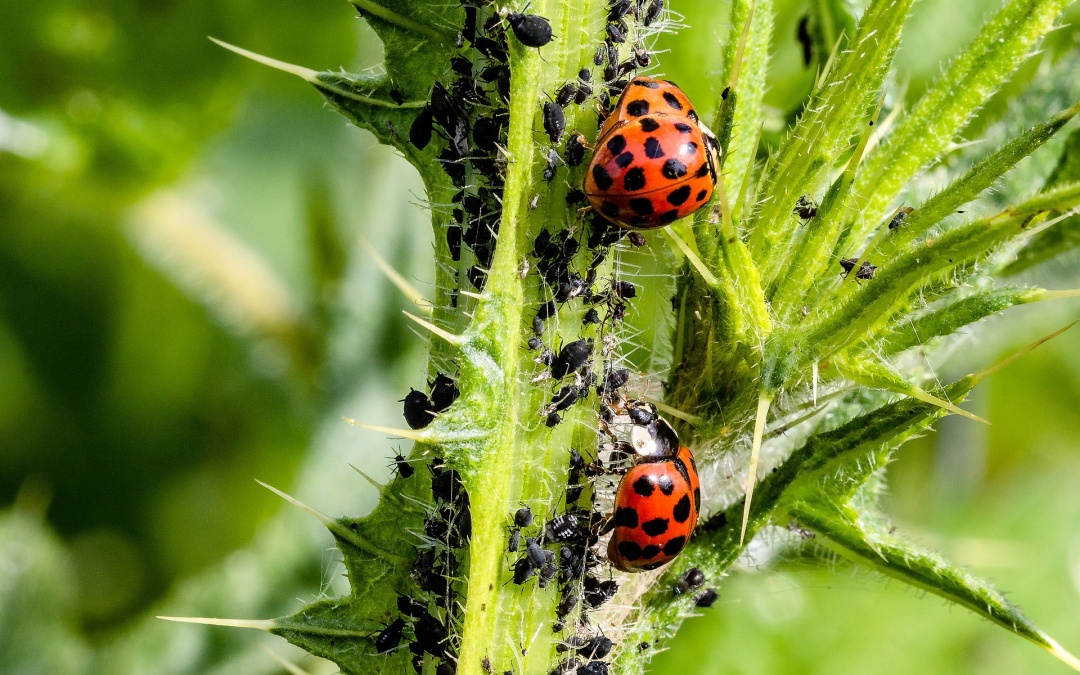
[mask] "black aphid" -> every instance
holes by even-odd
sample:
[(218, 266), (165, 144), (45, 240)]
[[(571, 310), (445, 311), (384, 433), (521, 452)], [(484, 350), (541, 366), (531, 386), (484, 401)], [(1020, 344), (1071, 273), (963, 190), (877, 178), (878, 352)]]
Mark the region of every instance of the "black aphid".
[(809, 220), (815, 217), (818, 211), (818, 206), (814, 203), (809, 195), (801, 195), (798, 199), (793, 209), (794, 213), (804, 220)]
[(397, 648), (400, 643), (405, 625), (404, 620), (399, 617), (380, 632), (374, 641), (377, 654), (385, 654)]
[[(877, 267), (864, 260), (859, 269), (855, 274), (855, 279), (873, 279), (876, 273)], [(844, 275), (845, 277), (852, 272), (858, 260), (855, 258), (844, 258), (839, 261), (840, 266), (845, 270)]]
[(578, 86), (572, 82), (567, 82), (558, 91), (556, 95), (555, 102), (562, 107), (568, 106), (573, 100), (577, 92)]
[(551, 366), (551, 374), (556, 379), (561, 379), (571, 372), (578, 370), (588, 361), (592, 351), (592, 340), (580, 339), (564, 346), (560, 351)]
[(517, 526), (522, 528), (529, 527), (533, 522), (534, 517), (531, 510), (528, 506), (524, 506), (517, 510), (514, 515), (514, 521)]
[(448, 409), (460, 395), (460, 391), (453, 379), (439, 372), (430, 386), (430, 400), (432, 409), (436, 412), (442, 412)]
[(506, 16), (517, 39), (525, 46), (539, 48), (549, 43), (552, 38), (552, 28), (547, 18), (538, 15), (512, 12)]
[(684, 573), (680, 578), (676, 590), (677, 594), (683, 594), (700, 588), (705, 582), (705, 575), (699, 568), (691, 568)]
[(414, 473), (414, 469), (401, 454), (396, 454), (394, 458), (394, 464), (400, 477), (404, 479), (410, 478)]
[(715, 589), (708, 589), (697, 596), (695, 603), (696, 607), (707, 608), (712, 606), (718, 598), (718, 595)]
[(410, 389), (410, 391), (402, 401), (404, 418), (411, 429), (420, 429), (425, 427), (430, 424), (433, 419), (430, 401), (428, 395), (414, 389)]
[(563, 109), (556, 102), (546, 102), (543, 107), (543, 123), (545, 131), (552, 143), (558, 143), (564, 133), (565, 127), (565, 115)]

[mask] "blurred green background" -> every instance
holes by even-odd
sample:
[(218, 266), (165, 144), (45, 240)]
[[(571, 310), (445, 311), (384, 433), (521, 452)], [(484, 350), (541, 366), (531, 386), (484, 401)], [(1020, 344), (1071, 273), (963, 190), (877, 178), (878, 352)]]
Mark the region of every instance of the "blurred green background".
[[(295, 79), (244, 61), (207, 41), (207, 35), (316, 69), (378, 67), (382, 48), (345, 2), (182, 0), (0, 3), (0, 673), (280, 672), (260, 643), (318, 673), (333, 670), (260, 633), (176, 626), (152, 619), (154, 613), (269, 618), (344, 588), (329, 536), (252, 480), (283, 487), (328, 514), (361, 513), (374, 503), (375, 491), (347, 468), (351, 464), (382, 479), (393, 448), (382, 437), (345, 426), (342, 414), (395, 426), (400, 396), (423, 380), (423, 346), (400, 318), (407, 305), (356, 243), (361, 234), (423, 291), (430, 288), (430, 235), (420, 182), (406, 162), (323, 106), (315, 92)], [(978, 391), (969, 407), (994, 422), (988, 429), (950, 418), (933, 434), (904, 448), (893, 470), (887, 509), (904, 531), (996, 582), (1066, 647), (1080, 650), (1080, 332), (1074, 330), (1001, 373)], [(716, 607), (689, 623), (653, 667), (655, 673), (982, 673), (1065, 672), (1064, 668), (1025, 642), (939, 601), (829, 559), (790, 558), (726, 578)], [(913, 98), (975, 31), (996, 0), (926, 0), (918, 5), (898, 60), (899, 81)], [(726, 2), (673, 0), (688, 28), (660, 39), (660, 67), (704, 107), (717, 96)], [(1080, 304), (1063, 301), (1014, 311), (980, 326), (940, 373), (943, 378), (976, 369), (1076, 318)], [(770, 103), (778, 120), (796, 110), (814, 78), (801, 64), (794, 28), (807, 3), (783, 0), (777, 26)], [(1021, 92), (1054, 59), (1077, 51), (1075, 28), (1067, 27), (990, 104), (971, 135), (1013, 109)], [(1053, 288), (1080, 287), (1079, 256), (1058, 258), (1023, 279)]]

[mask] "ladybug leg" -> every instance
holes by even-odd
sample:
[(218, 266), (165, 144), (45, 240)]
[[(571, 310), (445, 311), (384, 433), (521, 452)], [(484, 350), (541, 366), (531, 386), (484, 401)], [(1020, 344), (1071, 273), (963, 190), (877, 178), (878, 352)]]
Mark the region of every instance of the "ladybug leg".
[(572, 132), (576, 139), (578, 143), (584, 147), (589, 150), (595, 150), (595, 145), (587, 141), (586, 137), (578, 131), (576, 130)]

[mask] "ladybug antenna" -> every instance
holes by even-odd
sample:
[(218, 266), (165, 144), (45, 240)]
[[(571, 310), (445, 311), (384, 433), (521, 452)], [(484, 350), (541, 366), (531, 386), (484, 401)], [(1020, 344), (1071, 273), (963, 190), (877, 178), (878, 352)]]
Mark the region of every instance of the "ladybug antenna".
[(766, 420), (772, 399), (768, 394), (762, 392), (759, 397), (755, 423), (755, 428), (747, 477), (746, 493), (743, 516), (740, 534), (740, 547), (744, 544), (746, 531), (751, 508), (753, 494), (757, 479), (757, 471)]

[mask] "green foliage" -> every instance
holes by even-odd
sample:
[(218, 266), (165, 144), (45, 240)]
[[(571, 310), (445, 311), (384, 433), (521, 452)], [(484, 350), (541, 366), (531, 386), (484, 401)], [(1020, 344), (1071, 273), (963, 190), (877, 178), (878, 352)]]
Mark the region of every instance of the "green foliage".
[[(802, 112), (770, 154), (761, 141), (779, 138), (767, 97), (785, 4), (771, 0), (734, 0), (713, 72), (718, 100), (710, 121), (724, 148), (723, 176), (711, 204), (691, 220), (646, 236), (653, 273), (636, 278), (641, 305), (674, 289), (672, 311), (657, 310), (672, 326), (670, 363), (657, 347), (628, 391), (648, 390), (648, 378), (664, 380), (663, 403), (699, 461), (705, 503), (698, 533), (671, 567), (655, 574), (621, 575), (615, 600), (588, 612), (589, 623), (614, 639), (613, 673), (640, 673), (695, 609), (695, 593), (675, 593), (681, 574), (696, 566), (714, 585), (737, 567), (753, 539), (787, 525), (829, 552), (959, 604), (1075, 665), (1077, 661), (982, 579), (893, 533), (878, 506), (887, 468), (902, 444), (957, 408), (986, 372), (943, 385), (910, 354), (933, 354), (969, 325), (1005, 309), (1072, 293), (997, 284), (997, 279), (1075, 249), (1080, 193), (1075, 130), (1062, 148), (1050, 141), (1080, 110), (1074, 102), (1037, 111), (1042, 122), (990, 149), (965, 167), (946, 161), (960, 134), (1053, 29), (1068, 1), (1010, 0), (906, 113), (891, 82), (904, 80), (893, 64), (912, 1), (811, 2), (805, 24), (816, 81)], [(528, 10), (549, 18), (556, 39), (540, 49), (525, 48), (508, 30), (509, 97), (462, 107), (469, 122), (505, 113), (507, 124), (498, 138), (498, 178), (467, 162), (458, 185), (445, 169), (449, 140), (439, 133), (421, 150), (408, 137), (436, 85), (453, 90), (452, 57), (487, 66), (475, 44), (456, 38), (466, 12), (458, 3), (356, 0), (352, 3), (384, 47), (382, 71), (316, 71), (233, 49), (305, 80), (339, 113), (409, 160), (421, 179), (435, 243), (430, 297), (411, 319), (430, 337), (425, 375), (452, 373), (462, 396), (421, 431), (392, 428), (386, 407), (342, 402), (366, 373), (356, 362), (372, 354), (341, 338), (350, 321), (374, 331), (384, 326), (344, 312), (352, 266), (342, 224), (329, 204), (340, 176), (315, 172), (306, 184), (307, 291), (299, 302), (256, 255), (239, 275), (223, 258), (193, 256), (198, 278), (183, 283), (247, 339), (280, 349), (300, 419), (336, 419), (343, 407), (371, 431), (409, 440), (416, 475), (377, 486), (377, 498), (319, 508), (367, 515), (333, 518), (291, 499), (330, 530), (346, 573), (348, 591), (329, 590), (296, 611), (291, 590), (309, 570), (305, 534), (291, 521), (262, 534), (244, 558), (182, 590), (169, 612), (284, 617), (223, 624), (264, 629), (350, 673), (400, 673), (412, 668), (411, 624), (398, 651), (376, 655), (373, 638), (397, 617), (400, 595), (417, 596), (448, 634), (445, 658), (422, 656), (422, 673), (435, 674), (438, 661), (455, 661), (458, 673), (547, 674), (565, 657), (555, 647), (585, 622), (580, 605), (563, 618), (555, 609), (567, 593), (583, 594), (581, 582), (515, 585), (506, 546), (511, 512), (527, 503), (541, 521), (565, 509), (570, 448), (596, 458), (597, 397), (561, 412), (561, 424), (546, 425), (557, 385), (526, 345), (537, 309), (553, 297), (530, 252), (541, 231), (577, 238), (570, 265), (596, 271), (595, 291), (632, 274), (636, 259), (627, 244), (586, 246), (594, 227), (568, 200), (587, 168), (558, 165), (554, 182), (544, 178), (549, 148), (540, 111), (563, 83), (576, 80), (605, 34), (606, 1), (535, 0)], [(92, 161), (99, 185), (74, 195), (73, 208), (101, 207), (105, 187), (115, 188), (104, 211), (134, 220), (135, 239), (164, 268), (204, 246), (246, 252), (244, 247), (169, 201), (136, 200), (182, 171), (183, 152), (160, 161), (169, 142), (193, 146), (233, 101), (225, 85), (213, 105), (190, 105), (188, 122), (172, 140), (142, 137), (135, 108), (150, 116), (170, 72), (154, 72), (89, 133), (75, 132), (81, 144), (101, 133)], [(435, 457), (459, 474), (470, 503), (471, 539), (435, 579), (448, 591), (435, 595), (415, 561), (427, 544)], [(561, 303), (539, 334), (551, 349), (583, 338), (595, 345), (590, 370), (598, 378), (634, 355), (635, 335), (650, 315), (584, 326), (585, 302)], [(66, 605), (65, 587), (41, 590), (40, 578), (69, 576), (41, 528), (16, 509), (0, 525), (0, 548), (24, 540), (38, 555), (35, 571), (0, 596), (0, 620), (11, 624), (11, 608)], [(53, 669), (94, 672), (145, 672), (146, 664), (117, 645), (90, 656), (66, 613), (32, 615), (31, 629), (56, 636)], [(497, 194), (497, 245), (488, 261), (469, 248), (456, 260), (447, 244), (462, 183), (470, 196), (479, 184)], [(1035, 152), (1062, 152), (1039, 189), (965, 218), (955, 217)], [(899, 198), (932, 167), (947, 177), (939, 190), (890, 227)], [(141, 626), (125, 638), (145, 653), (163, 653), (173, 627)], [(566, 129), (593, 138), (597, 111), (589, 104), (566, 109)], [(237, 668), (233, 645), (173, 669)], [(632, 18), (621, 60), (656, 38), (655, 30)], [(836, 258), (852, 256), (876, 266), (871, 278), (843, 277)], [(225, 601), (239, 568), (258, 581), (242, 603)], [(360, 201), (380, 189), (374, 159), (350, 199)], [(107, 180), (109, 161), (144, 169), (133, 184)], [(819, 203), (816, 214), (802, 222), (791, 210), (803, 194)], [(479, 23), (506, 28), (495, 8), (481, 2)], [(341, 474), (342, 458), (332, 456), (308, 472)], [(35, 278), (18, 265), (5, 297)], [(229, 41), (262, 48), (238, 30)], [(193, 85), (179, 79), (172, 105)], [(2, 178), (15, 185), (15, 167), (4, 164)], [(190, 227), (167, 228), (176, 211)], [(20, 114), (43, 104), (22, 100)]]
[[(617, 673), (638, 672), (693, 608), (694, 597), (671, 594), (680, 573), (694, 566), (719, 579), (744, 551), (745, 539), (772, 523), (793, 520), (847, 557), (962, 604), (1068, 660), (1072, 658), (984, 582), (878, 528), (874, 501), (880, 475), (898, 445), (955, 407), (982, 376), (967, 377), (935, 394), (922, 389), (923, 372), (903, 372), (879, 361), (879, 356), (920, 346), (1007, 307), (1046, 297), (1039, 289), (963, 291), (963, 283), (997, 252), (1055, 224), (1054, 216), (1080, 206), (1077, 184), (1059, 180), (1050, 189), (992, 215), (942, 229), (934, 228), (1058, 132), (1078, 112), (1075, 106), (993, 151), (959, 178), (891, 228), (865, 214), (879, 214), (920, 169), (938, 158), (984, 102), (1036, 47), (1066, 3), (1011, 2), (989, 22), (978, 39), (891, 129), (874, 126), (910, 2), (871, 2), (855, 25), (844, 7), (818, 3), (810, 17), (817, 54), (830, 42), (843, 47), (827, 65), (802, 116), (764, 168), (755, 161), (774, 12), (770, 2), (736, 3), (724, 56), (726, 84), (714, 125), (725, 151), (725, 178), (711, 207), (669, 235), (687, 258), (677, 276), (675, 350), (665, 402), (697, 420), (680, 430), (694, 445), (706, 477), (718, 463), (739, 463), (752, 443), (749, 480), (756, 483), (757, 453), (764, 439), (771, 470), (754, 493), (706, 481), (706, 510), (713, 512), (677, 563), (659, 579), (625, 580), (616, 604), (627, 611), (600, 609), (591, 618), (618, 641), (612, 660)], [(549, 673), (556, 657), (549, 639), (557, 597), (551, 589), (511, 587), (504, 561), (506, 516), (518, 502), (551, 513), (566, 479), (567, 448), (589, 445), (591, 415), (578, 410), (549, 432), (532, 413), (545, 399), (531, 381), (531, 358), (521, 355), (528, 309), (547, 297), (521, 263), (540, 229), (579, 228), (561, 200), (566, 187), (540, 187), (541, 156), (533, 147), (543, 98), (587, 65), (592, 51), (586, 35), (602, 33), (602, 6), (570, 8), (551, 0), (531, 9), (550, 19), (557, 39), (538, 53), (511, 40), (506, 172), (496, 250), (481, 293), (450, 306), (437, 296), (432, 325), (431, 373), (452, 359), (463, 396), (421, 433), (396, 432), (417, 441), (411, 459), (443, 458), (460, 474), (471, 504), (472, 542), (448, 577), (451, 601), (431, 609), (451, 634), (445, 646), (462, 673), (482, 672), (482, 664), (528, 673)], [(370, 635), (393, 618), (396, 593), (416, 593), (409, 577), (414, 543), (405, 532), (422, 528), (423, 508), (401, 508), (427, 499), (415, 480), (397, 479), (383, 490), (379, 508), (361, 520), (326, 521), (337, 539), (352, 586), (349, 597), (321, 601), (278, 623), (271, 630), (353, 674), (404, 668), (403, 654), (374, 655)], [(445, 67), (397, 59), (418, 31), (407, 5), (373, 22), (387, 44), (387, 76), (381, 80), (300, 72), (349, 118), (403, 152), (425, 179), (430, 200), (438, 204), (453, 190), (433, 158), (442, 141), (422, 151), (412, 148), (401, 131), (419, 112), (412, 104), (389, 105), (387, 84), (415, 78), (420, 92), (445, 75)], [(886, 256), (872, 277), (857, 283), (831, 271), (836, 253), (865, 243), (859, 262), (878, 252)], [(788, 450), (764, 437), (769, 409), (777, 419), (819, 420)], [(564, 342), (596, 334), (576, 329), (582, 312), (571, 304), (560, 311), (560, 326), (544, 338)], [(816, 403), (817, 377), (831, 394), (885, 389), (899, 400), (845, 396), (839, 407)], [(436, 252), (441, 283), (460, 284), (462, 268), (441, 243)], [(823, 194), (817, 212), (801, 225), (791, 212), (798, 196)], [(832, 430), (813, 431), (829, 410), (844, 420)], [(436, 208), (432, 221), (440, 243), (450, 221)], [(573, 110), (566, 125), (575, 129), (590, 116)], [(580, 181), (581, 169), (569, 170), (569, 184)]]

